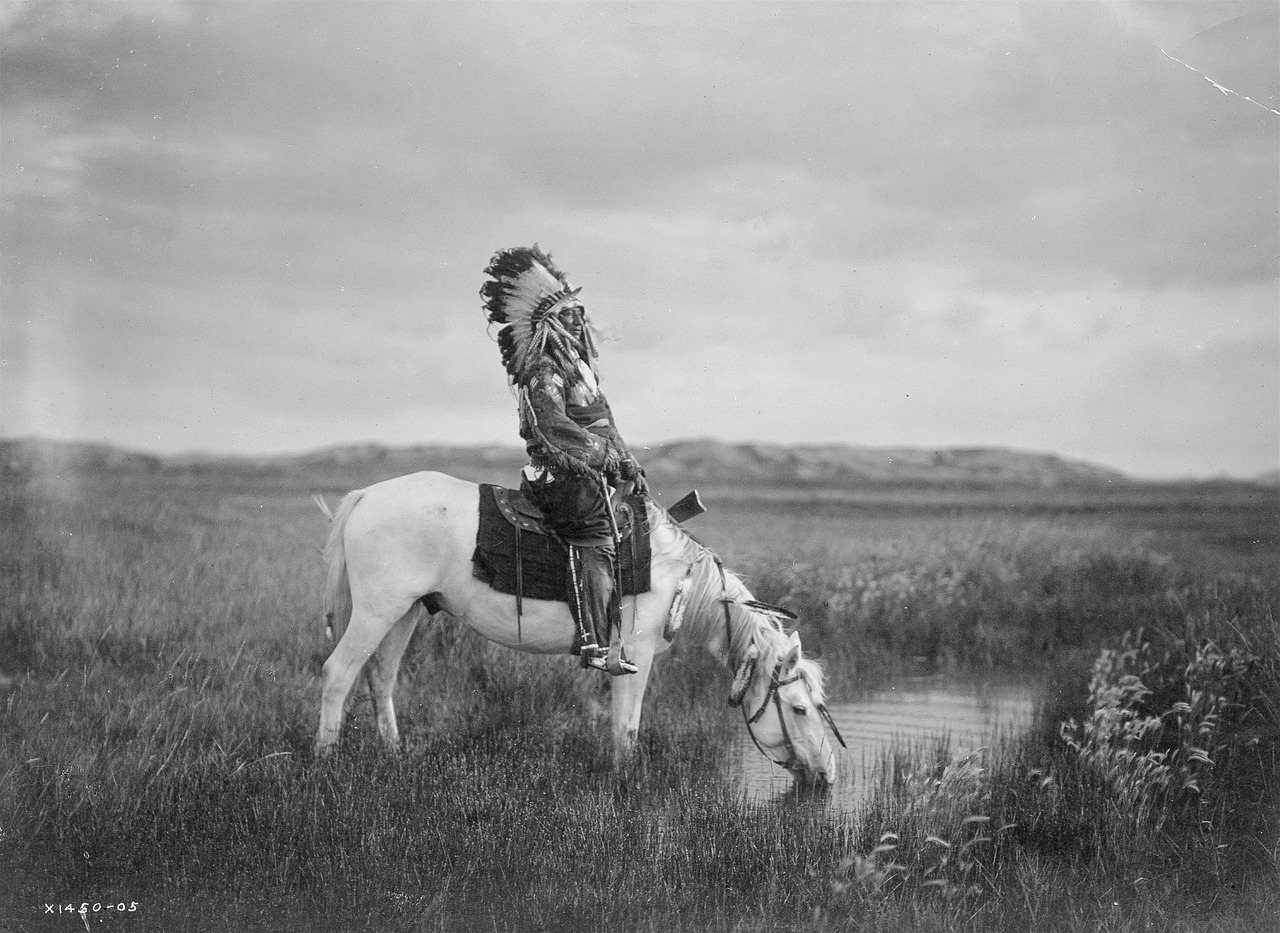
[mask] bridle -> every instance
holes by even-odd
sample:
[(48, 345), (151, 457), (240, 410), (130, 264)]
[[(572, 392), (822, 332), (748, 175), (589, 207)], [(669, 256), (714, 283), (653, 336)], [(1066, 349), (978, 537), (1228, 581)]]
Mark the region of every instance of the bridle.
[[(784, 657), (778, 659), (771, 674), (768, 688), (760, 705), (754, 714), (748, 715), (745, 705), (739, 701), (748, 733), (758, 750), (773, 763), (790, 771), (795, 771), (800, 760), (790, 735), (782, 709), (781, 688), (803, 679), (799, 672), (785, 679), (781, 678), (782, 668), (785, 661)], [(763, 716), (771, 702), (776, 710), (785, 748), (787, 752), (787, 760), (780, 762), (768, 753), (757, 738), (752, 728)], [(716, 559), (722, 582), (722, 604), (724, 613), (726, 636), (726, 654), (732, 645), (732, 631), (729, 610), (729, 604), (740, 602), (729, 596), (726, 575), (723, 563)], [(752, 600), (743, 604), (759, 611), (794, 619), (796, 615), (783, 608)], [(820, 715), (842, 747), (848, 748), (825, 704), (815, 704)], [(750, 660), (749, 664), (754, 668), (755, 660)]]
[[(745, 705), (741, 706), (748, 733), (759, 751), (768, 759), (787, 770), (795, 770), (799, 758), (792, 741), (783, 715), (780, 688), (801, 679), (801, 675), (796, 674), (784, 680), (779, 678), (784, 659), (779, 659), (772, 673), (769, 688), (760, 706), (753, 715), (748, 716)], [(771, 699), (776, 709), (788, 758), (781, 763), (772, 757), (764, 748), (756, 737), (752, 726), (760, 720), (769, 706)]]

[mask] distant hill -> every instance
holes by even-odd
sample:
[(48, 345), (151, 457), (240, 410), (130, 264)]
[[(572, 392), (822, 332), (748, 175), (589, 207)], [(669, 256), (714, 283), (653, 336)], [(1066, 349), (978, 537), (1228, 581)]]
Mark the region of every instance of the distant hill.
[(65, 469), (92, 471), (132, 470), (146, 472), (158, 471), (164, 467), (165, 461), (161, 456), (129, 450), (102, 443), (78, 442), (66, 442), (32, 438), (28, 439), (0, 439), (0, 475), (22, 474), (39, 471), (55, 473)]
[(648, 452), (643, 459), (649, 474), (677, 476), (691, 481), (768, 483), (843, 486), (880, 483), (1061, 486), (1071, 484), (1091, 485), (1129, 482), (1120, 471), (1051, 454), (1030, 453), (997, 448), (876, 448), (847, 445), (786, 445), (751, 443), (729, 444), (711, 440), (689, 440), (662, 445)]
[[(852, 487), (882, 484), (1057, 487), (1123, 484), (1131, 481), (1120, 471), (1055, 455), (994, 448), (876, 448), (847, 445), (791, 445), (723, 442), (703, 439), (678, 441), (637, 451), (651, 480), (718, 485)], [(377, 444), (349, 445), (291, 455), (269, 456), (190, 455), (164, 456), (124, 450), (104, 444), (24, 440), (0, 440), (0, 472), (9, 474), (66, 470), (216, 473), (271, 475), (304, 474), (313, 480), (358, 483), (422, 469), (436, 469), (477, 480), (513, 482), (526, 457), (522, 448), (511, 446), (433, 446), (390, 447)]]

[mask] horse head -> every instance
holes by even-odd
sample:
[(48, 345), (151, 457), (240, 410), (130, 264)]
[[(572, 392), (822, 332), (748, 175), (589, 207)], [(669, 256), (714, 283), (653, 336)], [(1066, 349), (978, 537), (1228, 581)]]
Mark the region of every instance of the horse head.
[(804, 658), (798, 633), (792, 632), (784, 639), (753, 640), (740, 661), (729, 697), (730, 705), (741, 707), (749, 733), (760, 751), (773, 762), (793, 772), (804, 784), (821, 786), (834, 784), (838, 775), (834, 747), (827, 741), (826, 727), (830, 727), (837, 740), (844, 743), (825, 705), (821, 671), (816, 662)]

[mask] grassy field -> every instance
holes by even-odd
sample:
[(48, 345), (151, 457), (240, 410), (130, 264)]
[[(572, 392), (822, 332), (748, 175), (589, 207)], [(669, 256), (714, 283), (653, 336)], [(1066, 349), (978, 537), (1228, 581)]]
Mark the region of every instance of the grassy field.
[(825, 494), (798, 490), (708, 495), (714, 511), (693, 529), (747, 577), (758, 597), (799, 609), (806, 648), (824, 657), (836, 695), (849, 697), (898, 671), (995, 669), (1039, 676), (1047, 695), (1037, 728), (989, 761), (953, 760), (942, 750), (898, 749), (885, 762), (890, 781), (864, 813), (835, 815), (798, 798), (746, 806), (722, 778), (738, 719), (723, 704), (729, 678), (696, 652), (676, 650), (655, 672), (637, 762), (619, 774), (608, 765), (606, 681), (562, 659), (532, 660), (487, 645), (446, 623), (419, 633), (407, 654), (398, 694), (407, 751), (394, 759), (378, 751), (365, 699), (352, 699), (343, 754), (330, 763), (310, 761), (324, 643), (318, 607), (324, 522), (308, 493), (344, 491), (317, 478), (118, 470), (4, 476), (0, 520), (0, 872), (15, 882), (0, 890), (0, 914), (15, 929), (81, 929), (81, 903), (94, 929), (661, 930), (1268, 930), (1280, 927), (1277, 875), (1280, 742), (1280, 499), (1274, 490), (1228, 486), (1085, 494), (938, 490)]

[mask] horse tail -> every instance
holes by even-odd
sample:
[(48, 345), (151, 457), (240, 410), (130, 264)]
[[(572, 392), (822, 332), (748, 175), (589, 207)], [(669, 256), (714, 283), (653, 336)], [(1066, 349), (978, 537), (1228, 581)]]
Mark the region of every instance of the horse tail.
[(363, 496), (365, 490), (355, 490), (344, 497), (335, 514), (322, 504), (322, 510), (331, 518), (331, 529), (323, 551), (323, 557), (327, 570), (323, 607), (327, 638), (331, 641), (341, 639), (352, 614), (352, 600), (345, 551), (345, 526), (350, 515)]

